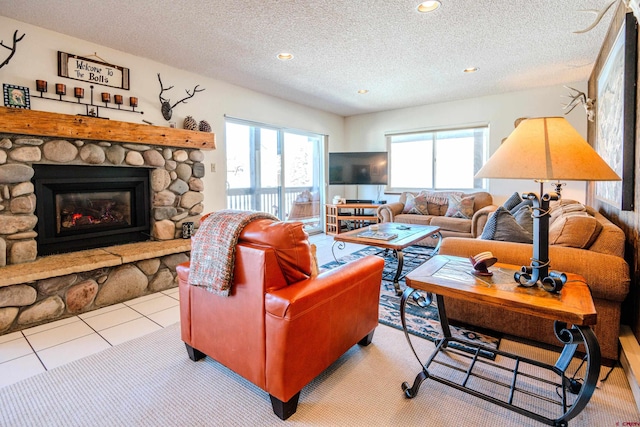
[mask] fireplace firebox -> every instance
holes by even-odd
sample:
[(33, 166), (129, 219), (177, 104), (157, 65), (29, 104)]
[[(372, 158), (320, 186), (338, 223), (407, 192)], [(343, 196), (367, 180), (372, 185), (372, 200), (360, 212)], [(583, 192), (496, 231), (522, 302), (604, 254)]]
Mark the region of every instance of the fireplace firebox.
[(37, 233), (38, 255), (45, 255), (75, 251), (113, 245), (149, 240), (150, 236), (150, 200), (149, 179), (150, 169), (144, 168), (35, 164), (33, 181), (36, 197), (36, 214), (38, 218)]

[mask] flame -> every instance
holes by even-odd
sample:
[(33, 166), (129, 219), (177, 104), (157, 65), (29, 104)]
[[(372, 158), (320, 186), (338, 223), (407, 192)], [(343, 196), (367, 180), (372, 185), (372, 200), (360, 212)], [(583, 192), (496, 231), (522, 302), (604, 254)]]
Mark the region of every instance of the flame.
[[(72, 222), (74, 226), (76, 225), (76, 221), (81, 218), (85, 216), (84, 215), (77, 213), (76, 213), (72, 215)], [(88, 218), (90, 224), (94, 222), (94, 218), (91, 216), (89, 215), (85, 217)]]

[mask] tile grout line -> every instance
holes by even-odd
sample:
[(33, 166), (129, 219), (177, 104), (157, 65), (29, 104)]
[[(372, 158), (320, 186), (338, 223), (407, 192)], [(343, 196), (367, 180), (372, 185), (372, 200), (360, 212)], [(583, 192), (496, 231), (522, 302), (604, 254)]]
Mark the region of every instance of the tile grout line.
[(111, 347), (113, 347), (113, 346), (106, 338), (101, 335), (99, 331), (94, 328), (83, 319), (79, 317), (80, 320), (84, 323), (92, 330), (103, 340)]
[[(40, 334), (46, 333), (62, 327), (70, 325), (70, 323), (63, 325), (54, 327), (32, 334), (28, 336), (24, 334), (25, 338), (31, 347), (33, 348), (29, 340), (29, 336), (36, 336)], [(68, 343), (80, 338), (91, 335), (92, 334), (85, 334), (87, 335), (82, 335), (76, 338), (68, 339), (64, 341), (48, 347), (40, 349), (39, 351), (47, 350), (55, 347), (59, 345)], [(75, 318), (78, 320), (82, 321), (82, 320), (79, 316), (75, 315), (65, 319)], [(37, 352), (34, 348), (34, 352), (38, 353)], [(85, 324), (87, 323), (83, 321)]]
[[(164, 329), (164, 326), (160, 324), (134, 308), (132, 307), (134, 306), (129, 306), (130, 310), (131, 309), (145, 318)], [(161, 310), (153, 313), (150, 314), (154, 314), (164, 310)]]
[(24, 338), (41, 365), (45, 371), (49, 371), (48, 370), (37, 351), (36, 352), (33, 346), (26, 336), (22, 330), (20, 332)]

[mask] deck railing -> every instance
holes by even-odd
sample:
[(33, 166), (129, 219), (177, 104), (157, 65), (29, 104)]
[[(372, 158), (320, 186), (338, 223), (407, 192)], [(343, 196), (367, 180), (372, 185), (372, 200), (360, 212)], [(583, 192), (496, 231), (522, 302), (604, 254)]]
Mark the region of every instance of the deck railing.
[[(245, 188), (227, 189), (227, 208), (237, 210), (251, 210), (267, 212), (272, 214), (284, 220), (288, 219), (288, 217), (294, 202), (299, 194), (306, 190), (312, 192), (316, 189), (312, 187), (290, 187), (286, 189), (283, 203), (279, 204), (279, 194), (280, 188)], [(314, 214), (319, 218), (320, 214), (319, 207)]]

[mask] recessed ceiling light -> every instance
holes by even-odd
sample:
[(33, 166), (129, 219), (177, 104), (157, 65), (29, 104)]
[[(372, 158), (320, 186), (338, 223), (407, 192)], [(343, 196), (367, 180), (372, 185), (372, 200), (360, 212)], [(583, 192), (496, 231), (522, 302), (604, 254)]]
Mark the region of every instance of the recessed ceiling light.
[(441, 2), (437, 0), (432, 0), (428, 1), (425, 1), (419, 4), (417, 7), (418, 12), (422, 13), (426, 13), (431, 12), (436, 10), (441, 6)]
[(359, 94), (365, 94), (369, 92), (369, 90), (365, 89), (361, 89), (356, 92)]
[(480, 69), (477, 67), (468, 67), (463, 70), (464, 73), (473, 73), (478, 71)]
[(284, 52), (277, 55), (277, 58), (283, 61), (291, 60), (293, 58), (293, 54)]

